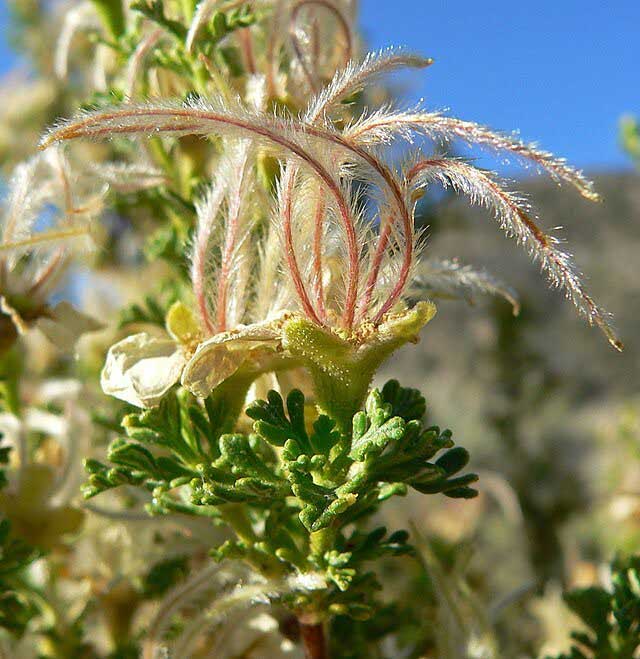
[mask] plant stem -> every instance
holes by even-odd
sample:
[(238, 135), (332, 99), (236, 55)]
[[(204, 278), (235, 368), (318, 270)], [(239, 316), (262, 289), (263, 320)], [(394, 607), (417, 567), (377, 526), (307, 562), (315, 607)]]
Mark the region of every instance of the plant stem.
[(327, 527), (317, 531), (310, 533), (310, 546), (311, 554), (321, 560), (325, 553), (333, 548), (336, 538), (336, 532), (332, 527)]
[(244, 374), (236, 373), (217, 386), (205, 401), (205, 405), (211, 422), (216, 424), (220, 434), (232, 432), (243, 409), (247, 393), (251, 385), (257, 377), (257, 373)]
[(316, 623), (305, 623), (300, 621), (300, 632), (306, 659), (328, 659), (324, 629), (322, 622)]
[(221, 518), (232, 528), (240, 540), (250, 545), (258, 541), (245, 508), (238, 504), (230, 503), (220, 507)]

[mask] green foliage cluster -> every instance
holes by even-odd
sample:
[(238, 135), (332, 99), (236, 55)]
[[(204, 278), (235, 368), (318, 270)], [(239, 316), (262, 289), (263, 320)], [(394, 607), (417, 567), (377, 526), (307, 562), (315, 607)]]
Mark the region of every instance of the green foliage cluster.
[(565, 594), (564, 599), (569, 607), (585, 625), (587, 631), (577, 631), (572, 633), (572, 637), (575, 642), (569, 654), (561, 655), (555, 659), (628, 659), (635, 656), (640, 646), (640, 555), (627, 558), (618, 558), (611, 564), (611, 588), (593, 587), (573, 590)]
[[(39, 556), (39, 552), (11, 533), (11, 522), (0, 513), (0, 627), (18, 636), (22, 634), (31, 618), (35, 615), (35, 606), (20, 593), (20, 584), (24, 570)], [(7, 485), (7, 479), (5, 471), (2, 466), (8, 464), (11, 448), (6, 446), (0, 446), (0, 491)], [(0, 444), (4, 436), (0, 432)]]
[[(417, 390), (403, 388), (395, 381), (388, 382), (382, 390), (371, 391), (364, 410), (355, 414), (350, 434), (340, 432), (335, 421), (322, 413), (311, 422), (303, 393), (293, 389), (284, 401), (276, 391), (250, 405), (245, 413), (255, 422), (249, 434), (220, 432), (225, 409), (211, 396), (202, 407), (186, 391), (166, 397), (158, 408), (124, 417), (125, 437), (113, 441), (108, 452), (109, 465), (92, 459), (85, 462), (90, 475), (83, 492), (87, 498), (121, 485), (143, 487), (153, 494), (148, 509), (155, 515), (175, 512), (206, 517), (232, 527), (236, 536), (211, 552), (215, 559), (238, 558), (271, 579), (295, 573), (314, 573), (332, 586), (324, 594), (327, 600), (319, 610), (359, 617), (373, 614), (371, 598), (376, 589), (374, 577), (361, 571), (360, 566), (377, 558), (412, 553), (406, 530), (387, 533), (386, 529), (345, 531), (351, 523), (369, 516), (389, 497), (406, 494), (409, 487), (425, 494), (441, 493), (454, 498), (468, 498), (477, 495), (471, 485), (478, 478), (473, 474), (459, 475), (470, 459), (465, 449), (453, 446), (450, 431), (424, 426), (425, 400)], [(291, 604), (296, 610), (319, 606), (314, 595), (296, 594)]]
[(39, 552), (20, 539), (13, 536), (11, 532), (11, 522), (5, 518), (0, 518), (0, 627), (18, 636), (22, 635), (30, 620), (37, 614), (37, 608), (29, 598), (25, 597), (21, 583), (24, 577), (24, 571), (31, 563), (39, 557)]
[[(35, 561), (47, 557), (48, 551), (39, 547), (34, 547), (13, 530), (11, 521), (0, 512), (0, 629), (18, 638), (22, 636), (33, 621), (40, 619), (40, 634), (46, 641), (40, 655), (43, 659), (73, 658), (86, 659), (99, 656), (91, 645), (86, 643), (85, 620), (90, 608), (84, 607), (74, 619), (61, 623), (56, 612), (48, 603), (46, 593), (41, 584), (36, 583), (30, 571)], [(187, 576), (189, 569), (188, 556), (182, 555), (160, 560), (131, 585), (130, 606), (123, 617), (130, 621), (136, 609), (145, 602), (160, 599), (173, 587)], [(108, 659), (132, 659), (140, 655), (138, 643), (128, 635), (123, 635)], [(7, 486), (8, 480), (3, 466), (8, 465), (11, 447), (0, 446), (0, 491)], [(3, 436), (0, 432), (0, 445)]]

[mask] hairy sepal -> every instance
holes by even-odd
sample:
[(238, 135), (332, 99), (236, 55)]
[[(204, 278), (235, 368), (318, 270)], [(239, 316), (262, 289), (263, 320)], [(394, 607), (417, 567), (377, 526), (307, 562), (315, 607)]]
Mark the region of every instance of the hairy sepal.
[(283, 325), (282, 346), (289, 354), (300, 359), (312, 376), (320, 409), (343, 427), (349, 427), (353, 415), (361, 408), (374, 375), (381, 364), (396, 350), (407, 342), (417, 342), (420, 330), (435, 316), (435, 305), (428, 302), (420, 302), (411, 309), (388, 317), (377, 327), (362, 331), (362, 335), (344, 338), (337, 333), (321, 327), (303, 318), (294, 318)]

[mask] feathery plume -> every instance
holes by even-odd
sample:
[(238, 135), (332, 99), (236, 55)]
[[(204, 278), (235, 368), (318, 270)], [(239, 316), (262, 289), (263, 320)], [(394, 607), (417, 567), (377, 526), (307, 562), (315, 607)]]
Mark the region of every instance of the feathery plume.
[[(343, 325), (349, 329), (353, 322), (358, 291), (359, 246), (351, 207), (343, 184), (325, 165), (323, 156), (308, 142), (307, 133), (326, 142), (327, 136), (322, 132), (306, 130), (305, 126), (286, 121), (269, 115), (238, 107), (233, 111), (212, 101), (208, 103), (195, 101), (185, 105), (168, 104), (160, 105), (138, 105), (128, 104), (109, 110), (85, 113), (51, 131), (40, 143), (43, 149), (55, 142), (84, 137), (104, 139), (119, 135), (139, 135), (172, 134), (176, 135), (195, 134), (207, 135), (214, 134), (239, 138), (249, 137), (279, 151), (286, 158), (292, 158), (313, 172), (333, 199), (345, 234), (348, 256), (347, 291), (343, 317)], [(366, 161), (371, 160), (369, 155), (362, 152)]]
[(175, 587), (166, 595), (148, 629), (143, 649), (143, 659), (154, 659), (156, 648), (162, 643), (162, 639), (168, 628), (174, 615), (183, 607), (199, 598), (202, 599), (206, 593), (219, 592), (229, 574), (221, 570), (218, 564), (213, 563), (194, 573), (184, 582)]
[(431, 139), (443, 140), (460, 139), (470, 145), (486, 147), (494, 151), (510, 153), (525, 161), (529, 161), (559, 181), (563, 181), (573, 186), (587, 199), (597, 201), (599, 197), (593, 188), (593, 184), (579, 171), (569, 166), (565, 160), (539, 148), (532, 144), (527, 144), (516, 137), (498, 133), (476, 123), (444, 116), (441, 112), (402, 111), (398, 112), (385, 108), (366, 116), (364, 115), (345, 130), (346, 138), (356, 143), (366, 145), (390, 142), (395, 135), (411, 141), (416, 134), (421, 134)]
[(165, 172), (149, 165), (143, 164), (131, 164), (124, 162), (106, 162), (92, 167), (92, 171), (96, 176), (104, 181), (113, 190), (124, 193), (128, 193), (151, 188), (155, 188), (168, 182), (168, 178)]
[(99, 20), (94, 8), (90, 2), (83, 2), (66, 12), (62, 29), (57, 41), (54, 56), (54, 72), (59, 79), (66, 79), (68, 73), (69, 61), (72, 43), (75, 36), (80, 30), (87, 29), (96, 29), (100, 27)]
[[(613, 346), (622, 347), (610, 327), (606, 313), (588, 296), (569, 256), (558, 249), (555, 240), (541, 231), (516, 198), (483, 172), (459, 160), (440, 158), (422, 161), (399, 172), (390, 166), (380, 150), (398, 135), (410, 140), (415, 135), (448, 139), (455, 137), (527, 158), (556, 178), (574, 184), (586, 198), (596, 198), (591, 185), (579, 172), (545, 152), (472, 123), (445, 117), (438, 113), (378, 111), (342, 129), (325, 121), (327, 109), (372, 76), (402, 66), (426, 66), (430, 61), (408, 55), (390, 52), (369, 57), (361, 65), (349, 64), (345, 72), (336, 74), (332, 83), (310, 103), (303, 119), (282, 118), (264, 110), (248, 108), (231, 99), (143, 105), (125, 104), (117, 108), (84, 113), (53, 129), (42, 141), (41, 149), (55, 142), (82, 137), (103, 139), (118, 135), (217, 135), (231, 140), (249, 139), (279, 159), (283, 172), (278, 189), (276, 218), (283, 244), (282, 262), (288, 270), (289, 281), (304, 314), (320, 326), (328, 321), (328, 308), (339, 301), (341, 327), (350, 332), (356, 323), (371, 321), (377, 327), (407, 292), (421, 245), (413, 223), (414, 190), (436, 179), (471, 197), (471, 201), (493, 209), (502, 227), (539, 258), (552, 283), (563, 288), (581, 313), (602, 329)], [(202, 321), (209, 332), (215, 325), (204, 294), (205, 264), (213, 210), (209, 209), (210, 218), (199, 223), (193, 264), (194, 288)], [(345, 276), (344, 295), (328, 300), (323, 280), (332, 267), (322, 268), (334, 238), (345, 267), (337, 269)], [(356, 181), (367, 184), (377, 208), (372, 220), (363, 222), (352, 189)], [(217, 289), (224, 302), (225, 282)]]
[(342, 69), (336, 72), (332, 81), (310, 102), (305, 114), (305, 120), (314, 123), (319, 120), (341, 101), (346, 97), (362, 89), (365, 85), (384, 73), (388, 73), (401, 68), (424, 68), (429, 66), (433, 63), (432, 59), (392, 49), (389, 49), (367, 54), (361, 63), (351, 61)]
[(468, 196), (471, 203), (483, 206), (493, 211), (495, 218), (505, 233), (527, 248), (534, 259), (540, 262), (542, 268), (547, 274), (551, 285), (565, 289), (567, 296), (582, 315), (602, 330), (611, 345), (618, 350), (622, 350), (622, 344), (609, 324), (609, 315), (598, 306), (586, 291), (570, 255), (557, 248), (558, 241), (541, 230), (523, 207), (523, 202), (505, 189), (490, 175), (460, 160), (440, 158), (420, 161), (406, 174), (409, 185), (415, 188), (427, 186), (431, 181), (436, 181)]
[(353, 54), (353, 42), (352, 29), (347, 18), (343, 13), (338, 4), (329, 0), (299, 0), (292, 6), (289, 22), (289, 35), (296, 58), (303, 71), (311, 90), (317, 92), (320, 83), (319, 78), (320, 56), (318, 40), (316, 37), (309, 55), (304, 52), (302, 41), (310, 41), (305, 32), (299, 28), (300, 13), (307, 8), (318, 8), (324, 10), (334, 17), (344, 40), (344, 52), (343, 63), (349, 62)]
[(520, 309), (520, 303), (516, 292), (510, 287), (487, 271), (476, 269), (469, 265), (464, 265), (456, 259), (439, 260), (429, 259), (424, 259), (419, 262), (416, 274), (409, 289), (408, 294), (410, 298), (420, 299), (437, 297), (450, 298), (457, 298), (461, 297), (472, 303), (477, 295), (491, 295), (501, 297), (511, 304), (514, 315), (518, 316)]
[(160, 41), (163, 37), (165, 33), (162, 28), (157, 28), (144, 37), (137, 46), (130, 58), (127, 67), (125, 89), (125, 95), (128, 99), (134, 96), (136, 84), (145, 59), (150, 52)]
[(218, 227), (219, 217), (229, 183), (229, 176), (236, 173), (234, 166), (220, 168), (220, 174), (206, 195), (196, 203), (197, 219), (197, 225), (191, 255), (191, 279), (198, 312), (204, 328), (211, 336), (215, 333), (215, 311), (214, 302), (207, 294), (208, 283), (211, 279), (211, 259), (210, 250), (212, 246), (214, 233)]
[(201, 0), (197, 6), (186, 37), (185, 46), (187, 53), (192, 53), (194, 43), (200, 30), (210, 17), (214, 9), (219, 0)]

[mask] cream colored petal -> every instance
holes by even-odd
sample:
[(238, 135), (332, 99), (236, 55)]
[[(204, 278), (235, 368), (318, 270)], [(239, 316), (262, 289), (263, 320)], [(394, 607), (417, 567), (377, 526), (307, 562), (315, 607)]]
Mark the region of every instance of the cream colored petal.
[(210, 344), (208, 342), (199, 346), (194, 355), (187, 364), (182, 374), (182, 385), (197, 396), (203, 398), (207, 397), (216, 386), (235, 373), (244, 360), (246, 355), (240, 352), (229, 352), (224, 344)]
[(179, 379), (185, 363), (183, 352), (172, 340), (155, 338), (145, 333), (140, 333), (128, 337), (117, 343), (109, 349), (104, 367), (101, 374), (101, 385), (104, 392), (141, 408), (157, 406), (162, 398)]
[(200, 344), (192, 358), (188, 362), (182, 374), (182, 385), (195, 395), (203, 398), (208, 396), (214, 388), (236, 372), (241, 365), (246, 361), (252, 351), (261, 348), (275, 350), (279, 344), (280, 334), (275, 323), (267, 322), (254, 324), (229, 332), (221, 333)]
[(53, 308), (46, 317), (39, 318), (36, 322), (36, 327), (59, 349), (67, 352), (72, 350), (80, 337), (84, 334), (101, 329), (105, 326), (89, 316), (78, 311), (68, 302), (62, 301)]
[(24, 414), (25, 424), (29, 430), (40, 432), (47, 435), (58, 437), (64, 437), (69, 431), (69, 425), (68, 421), (65, 417), (35, 408), (28, 408)]
[(13, 414), (8, 412), (0, 413), (0, 435), (2, 435), (5, 445), (9, 445), (15, 448), (19, 446), (19, 435), (25, 431), (23, 421)]

